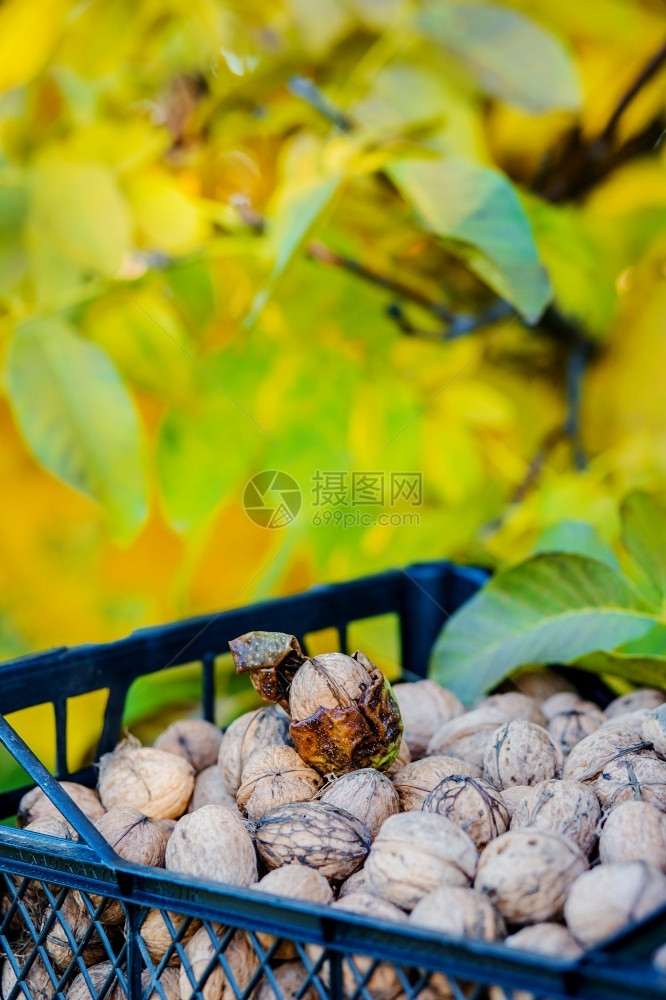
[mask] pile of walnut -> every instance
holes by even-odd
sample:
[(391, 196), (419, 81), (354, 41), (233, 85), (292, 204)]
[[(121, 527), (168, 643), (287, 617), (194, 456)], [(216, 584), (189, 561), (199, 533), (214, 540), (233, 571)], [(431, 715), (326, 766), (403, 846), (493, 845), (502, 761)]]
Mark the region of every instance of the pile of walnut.
[[(98, 792), (64, 782), (64, 786), (122, 858), (282, 897), (306, 900), (342, 911), (487, 941), (505, 940), (506, 947), (571, 958), (666, 904), (666, 694), (646, 688), (616, 699), (604, 710), (582, 698), (557, 674), (537, 672), (518, 679), (522, 689), (487, 697), (467, 711), (454, 695), (430, 680), (393, 686), (405, 732), (379, 770), (366, 767), (333, 776), (311, 767), (294, 748), (289, 714), (275, 703), (239, 717), (224, 732), (199, 719), (173, 723), (150, 748), (129, 737), (100, 762)], [(322, 705), (329, 710), (361, 703), (369, 661), (330, 653), (310, 663), (306, 686), (290, 676), (291, 717), (311, 717)], [(18, 821), (28, 829), (67, 838), (76, 836), (38, 788), (23, 798)], [(292, 943), (281, 941), (272, 962), (282, 996), (294, 997), (306, 974)], [(224, 954), (241, 990), (250, 983), (260, 964), (246, 934), (238, 930)], [(194, 973), (205, 971), (214, 952), (207, 931), (194, 920), (183, 940)], [(172, 940), (160, 911), (152, 911), (141, 929), (150, 957), (158, 963)], [(391, 964), (377, 966), (365, 988), (380, 1000), (397, 1000), (405, 992)], [(76, 941), (86, 934), (90, 920), (79, 896), (72, 891), (62, 907)], [(168, 966), (162, 982), (166, 996), (187, 1000), (194, 994), (189, 978), (178, 965)], [(44, 943), (55, 968), (63, 970), (71, 959), (71, 946), (56, 926)], [(232, 1000), (234, 994), (222, 968), (216, 967), (202, 993), (207, 1000)], [(86, 948), (86, 962), (103, 983), (104, 949), (94, 933)], [(109, 904), (101, 917), (111, 938), (122, 930), (123, 912), (118, 904)], [(421, 992), (428, 1000), (451, 997), (450, 984), (440, 974)], [(27, 903), (42, 923), (49, 916), (37, 889)], [(37, 961), (27, 977), (36, 997), (44, 970)], [(274, 989), (264, 978), (256, 988), (256, 1000), (273, 1000)], [(10, 992), (15, 977), (6, 961), (2, 976), (2, 996)], [(68, 995), (76, 1000), (90, 996), (81, 979), (70, 987)], [(363, 975), (371, 960), (358, 955), (355, 966)], [(358, 987), (351, 970), (345, 988), (351, 994)], [(664, 947), (655, 956), (655, 964), (666, 969)], [(274, 939), (261, 933), (262, 948), (269, 949)], [(172, 913), (174, 928), (184, 919)]]

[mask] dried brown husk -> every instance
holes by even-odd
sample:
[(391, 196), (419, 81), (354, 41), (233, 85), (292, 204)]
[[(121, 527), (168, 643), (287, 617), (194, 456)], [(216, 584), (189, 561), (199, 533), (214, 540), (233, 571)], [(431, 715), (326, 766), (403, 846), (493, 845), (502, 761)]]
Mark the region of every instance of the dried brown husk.
[(479, 769), (473, 765), (454, 757), (439, 755), (411, 762), (395, 775), (392, 781), (398, 793), (401, 811), (420, 811), (427, 797), (440, 782), (447, 778), (454, 776), (480, 777)]
[(157, 748), (183, 757), (191, 766), (196, 774), (216, 764), (222, 739), (222, 734), (219, 728), (212, 723), (201, 719), (185, 719), (174, 722), (159, 736), (154, 745)]
[(617, 933), (630, 923), (642, 919), (666, 904), (666, 875), (643, 862), (637, 861), (628, 863), (603, 864), (581, 875), (570, 888), (564, 911), (566, 923), (573, 936), (585, 947), (593, 946)]
[(516, 830), (503, 834), (488, 845), (480, 856), (474, 887), (488, 895), (508, 924), (528, 924), (560, 918), (569, 887), (587, 868), (587, 860), (575, 843), (567, 838), (537, 830)]
[(496, 731), (486, 749), (484, 757), (484, 777), (500, 789), (513, 785), (533, 785), (546, 779), (560, 777), (562, 773), (563, 761), (562, 751), (551, 738), (546, 729), (534, 723), (519, 720), (506, 723)]
[(427, 797), (422, 807), (424, 812), (432, 812), (445, 816), (456, 824), (469, 835), (478, 849), (482, 850), (488, 842), (507, 830), (510, 822), (509, 814), (497, 788), (483, 779), (464, 776), (453, 776), (440, 782)]
[(412, 761), (411, 755), (407, 742), (402, 738), (398, 752), (398, 753), (392, 764), (383, 773), (388, 777), (392, 779), (402, 768)]
[(341, 808), (353, 815), (362, 822), (373, 840), (386, 819), (400, 810), (400, 803), (398, 793), (390, 779), (385, 775), (373, 769), (361, 769), (340, 777), (326, 786), (320, 800)]
[[(217, 952), (206, 926), (202, 926), (193, 936), (184, 950), (197, 985), (192, 984), (185, 965), (181, 965), (180, 980), (180, 990), (181, 1000), (191, 1000), (194, 996), (197, 987)], [(259, 966), (259, 960), (245, 932), (238, 931), (230, 940), (223, 953), (239, 992), (244, 992), (248, 987)], [(217, 963), (213, 968), (201, 988), (202, 1000), (236, 1000), (236, 993), (221, 964)], [(224, 934), (224, 929), (218, 925), (212, 925), (219, 940)]]
[(272, 810), (263, 816), (257, 825), (255, 839), (258, 852), (269, 869), (296, 862), (307, 865), (322, 873), (329, 880), (342, 881), (359, 868), (367, 856), (370, 846), (370, 837), (366, 828), (357, 818), (337, 807), (318, 801), (291, 804)]
[(666, 873), (666, 815), (647, 802), (634, 800), (624, 802), (612, 809), (605, 818), (599, 839), (599, 855), (602, 863), (621, 863), (635, 861), (642, 861)]
[[(49, 817), (60, 819), (67, 822), (56, 807), (38, 786), (24, 795), (20, 802), (17, 815), (17, 826), (25, 827), (42, 818)], [(105, 809), (95, 791), (77, 783), (64, 781), (58, 783), (87, 817), (93, 822), (104, 814)], [(76, 835), (74, 828), (68, 823), (71, 832)]]
[(463, 714), (465, 710), (461, 701), (451, 692), (431, 680), (423, 680), (411, 683), (398, 683), (392, 687), (398, 701), (404, 728), (403, 741), (408, 745), (412, 761), (418, 759), (425, 755), (430, 740), (441, 726), (452, 719)]
[(192, 813), (202, 806), (213, 804), (223, 805), (233, 809), (237, 808), (235, 796), (231, 795), (228, 791), (219, 767), (217, 763), (205, 769), (198, 774), (195, 780), (194, 789), (186, 812)]
[(166, 853), (166, 869), (192, 875), (198, 878), (238, 885), (249, 885), (257, 881), (257, 865), (253, 842), (245, 824), (237, 812), (220, 805), (208, 805), (182, 817), (168, 842)]
[(606, 718), (610, 719), (642, 709), (654, 710), (666, 702), (666, 694), (658, 689), (648, 688), (642, 688), (619, 697), (610, 702), (605, 711)]
[(501, 708), (490, 708), (482, 707), (461, 715), (440, 727), (429, 742), (427, 752), (429, 757), (440, 755), (451, 757), (457, 757), (478, 768), (483, 768), (483, 759), (488, 745), (498, 727), (509, 721)]
[(650, 803), (662, 811), (666, 811), (666, 761), (643, 755), (627, 755), (607, 764), (594, 783), (594, 790), (603, 807), (609, 809), (631, 799), (642, 800)]
[(598, 800), (589, 786), (579, 782), (552, 779), (536, 784), (523, 799), (514, 814), (511, 824), (511, 830), (531, 828), (542, 830), (571, 838), (578, 845), (585, 855), (589, 855), (597, 839), (597, 829), (602, 816)]
[(662, 705), (652, 711), (643, 722), (641, 729), (642, 739), (646, 742), (652, 745), (655, 751), (662, 756), (666, 756), (666, 705)]
[[(51, 1000), (54, 995), (54, 987), (46, 967), (38, 955), (33, 961), (21, 982), (27, 987), (31, 1000)], [(3, 961), (0, 979), (0, 995), (3, 1000), (8, 1000), (18, 980), (8, 959)], [(17, 953), (18, 949), (14, 946), (13, 953), (17, 961), (22, 972), (26, 963)], [(25, 995), (20, 988), (17, 995), (19, 999)]]
[(350, 658), (341, 654), (328, 654), (306, 661), (294, 677), (290, 698), (291, 723), (290, 732), (296, 749), (305, 762), (322, 774), (340, 774), (366, 767), (384, 770), (390, 767), (399, 751), (403, 728), (398, 704), (390, 685), (381, 672), (357, 650)]
[[(387, 901), (367, 892), (357, 892), (346, 896), (332, 904), (331, 909), (358, 914), (372, 918), (377, 921), (390, 921), (403, 924), (406, 920), (405, 914), (397, 907)], [(380, 962), (368, 978), (364, 988), (374, 1000), (396, 1000), (404, 990), (394, 965), (390, 963)], [(348, 998), (354, 996), (358, 990), (358, 979), (351, 966), (352, 962), (360, 977), (366, 977), (376, 960), (368, 956), (356, 954), (347, 957), (343, 963), (342, 970), (343, 997)], [(323, 949), (309, 944), (306, 949), (311, 962), (316, 963), (321, 955)], [(319, 975), (324, 985), (330, 987), (328, 963), (324, 963)]]
[(503, 919), (486, 895), (474, 889), (460, 886), (440, 885), (416, 904), (409, 917), (410, 923), (430, 928), (444, 934), (488, 941), (495, 941), (505, 936), (506, 930)]
[(263, 748), (250, 756), (243, 769), (240, 786), (236, 798), (237, 806), (252, 820), (257, 821), (267, 812), (274, 808), (294, 802), (300, 802), (310, 800), (323, 785), (323, 778), (312, 768), (308, 767), (292, 747), (276, 745)]
[(604, 716), (600, 709), (572, 709), (558, 713), (552, 716), (548, 723), (548, 731), (552, 738), (566, 756), (574, 746), (599, 728), (604, 723)]
[[(331, 903), (333, 899), (333, 892), (327, 879), (321, 873), (303, 864), (295, 863), (273, 869), (251, 888), (255, 890), (282, 898), (299, 899), (323, 905)], [(281, 940), (273, 954), (273, 958), (281, 960), (297, 958), (298, 953), (294, 942), (287, 940)], [(273, 935), (257, 932), (257, 938), (266, 953), (277, 940)]]
[(545, 727), (546, 718), (538, 701), (534, 698), (521, 692), (506, 692), (487, 696), (475, 706), (479, 709), (496, 709), (502, 713), (506, 721), (528, 721)]
[(258, 750), (271, 745), (293, 745), (289, 731), (289, 718), (283, 709), (276, 705), (269, 705), (252, 712), (246, 713), (233, 721), (224, 733), (218, 756), (218, 765), (228, 792), (235, 797), (240, 785), (243, 767), (251, 755)]
[(131, 806), (152, 819), (176, 819), (186, 811), (194, 786), (194, 772), (190, 764), (178, 755), (150, 747), (143, 747), (134, 737), (128, 737), (121, 742), (112, 753), (104, 755), (100, 760), (98, 790), (102, 803), (106, 809), (122, 806)]
[(114, 973), (114, 967), (110, 961), (104, 961), (88, 967), (87, 970), (94, 992), (92, 992), (85, 979), (83, 973), (79, 973), (73, 981), (67, 993), (67, 1000), (96, 1000), (109, 979), (111, 979), (111, 983), (104, 995), (105, 1000), (126, 1000), (126, 993)]
[(294, 675), (305, 659), (298, 641), (295, 636), (279, 632), (253, 631), (236, 638), (229, 643), (237, 674), (248, 673), (255, 688), (263, 699), (269, 702), (281, 705), (284, 710), (289, 711), (289, 694)]
[[(189, 921), (179, 940), (183, 947), (200, 927), (202, 923), (197, 919), (191, 918), (168, 910), (167, 917), (173, 928), (173, 934), (169, 928), (162, 911), (158, 909), (153, 909), (148, 912), (140, 930), (140, 934), (146, 946), (149, 955), (155, 966), (161, 961), (171, 946), (175, 937), (187, 921)], [(177, 966), (180, 961), (178, 953), (175, 949), (168, 959), (168, 966)]]
[[(73, 958), (73, 952), (61, 921), (65, 922), (78, 946), (86, 936), (87, 942), (81, 955), (87, 966), (100, 962), (107, 953), (96, 928), (88, 937), (92, 921), (88, 911), (78, 893), (70, 893), (65, 898), (59, 910), (60, 921), (57, 916), (45, 940), (46, 950), (54, 965), (61, 971), (67, 967)], [(45, 910), (42, 925), (43, 927), (51, 917), (52, 911), (50, 907)]]
[(568, 779), (586, 782), (595, 780), (610, 763), (625, 756), (637, 754), (656, 757), (650, 746), (637, 736), (634, 730), (618, 725), (601, 728), (579, 742), (569, 753), (564, 766), (563, 777)]
[(319, 995), (315, 987), (311, 983), (304, 992), (301, 991), (308, 975), (306, 968), (301, 961), (289, 961), (272, 970), (272, 974), (275, 980), (276, 987), (269, 981), (268, 977), (264, 975), (252, 996), (252, 1000), (297, 1000), (318, 1000)]
[(372, 892), (406, 910), (411, 910), (421, 898), (442, 883), (467, 886), (474, 875), (478, 856), (473, 841), (457, 826), (445, 817), (433, 813), (407, 812), (390, 817), (384, 824), (373, 844), (365, 866), (369, 885)]

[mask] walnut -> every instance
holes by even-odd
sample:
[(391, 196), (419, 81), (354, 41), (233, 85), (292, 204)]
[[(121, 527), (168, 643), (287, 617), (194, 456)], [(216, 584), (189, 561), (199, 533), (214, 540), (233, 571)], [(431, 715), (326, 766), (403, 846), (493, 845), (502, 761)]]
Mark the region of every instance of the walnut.
[(246, 713), (232, 722), (224, 733), (218, 756), (218, 765), (228, 792), (235, 797), (240, 785), (243, 767), (251, 755), (257, 750), (270, 745), (293, 745), (289, 732), (289, 718), (284, 710), (276, 705), (269, 705), (252, 712)]
[(194, 787), (194, 772), (190, 764), (178, 755), (150, 747), (144, 747), (132, 736), (121, 742), (112, 753), (106, 754), (100, 759), (98, 789), (103, 806), (108, 809), (118, 806), (131, 806), (153, 819), (164, 819), (177, 818), (185, 812)]
[(541, 710), (548, 721), (557, 715), (571, 711), (602, 711), (595, 703), (585, 700), (574, 690), (558, 692), (547, 699), (541, 704)]
[(399, 811), (400, 807), (398, 792), (389, 778), (383, 774), (373, 769), (362, 769), (340, 777), (326, 787), (321, 797), (321, 801), (344, 809), (362, 822), (373, 840), (386, 819)]
[(412, 683), (398, 683), (392, 687), (399, 704), (404, 728), (403, 741), (408, 745), (412, 761), (425, 755), (429, 741), (440, 726), (454, 718), (463, 714), (465, 710), (461, 701), (451, 692), (431, 680), (423, 680)]
[(617, 933), (629, 924), (648, 915), (666, 904), (666, 875), (641, 861), (636, 862), (604, 864), (580, 875), (570, 888), (564, 911), (566, 923), (573, 936), (585, 947), (590, 947)]
[(271, 810), (262, 817), (256, 827), (256, 844), (260, 855), (268, 868), (275, 868), (296, 862), (308, 865), (332, 880), (344, 880), (363, 863), (370, 847), (370, 839), (367, 829), (357, 818), (333, 805), (317, 801), (303, 803), (294, 803)]
[(156, 740), (154, 746), (159, 749), (181, 756), (190, 764), (196, 774), (217, 763), (219, 750), (222, 739), (222, 734), (219, 728), (212, 723), (201, 719), (184, 719), (172, 723)]
[(232, 809), (237, 809), (236, 800), (228, 791), (218, 764), (204, 769), (196, 777), (193, 791), (187, 811), (190, 813), (195, 811), (203, 805), (215, 804), (227, 806)]
[(557, 923), (545, 922), (527, 926), (505, 939), (504, 943), (507, 947), (518, 950), (531, 951), (537, 954), (565, 959), (577, 959), (583, 954), (583, 950), (567, 928)]
[[(42, 960), (38, 955), (33, 961), (22, 982), (27, 990), (31, 1000), (50, 1000), (54, 995), (53, 983)], [(17, 982), (17, 977), (8, 959), (4, 959), (0, 979), (0, 996), (5, 1000), (13, 995), (21, 998), (25, 994), (20, 986), (15, 994), (14, 992)], [(16, 945), (13, 945), (14, 956), (22, 970), (25, 964), (25, 957), (17, 953)], [(107, 992), (106, 996), (113, 996)], [(28, 953), (32, 949), (28, 948)]]
[(531, 790), (531, 786), (525, 785), (514, 785), (501, 790), (500, 793), (502, 800), (511, 818), (513, 818), (518, 807), (524, 798)]
[(653, 710), (666, 702), (666, 694), (660, 690), (647, 688), (643, 688), (617, 698), (610, 702), (605, 711), (607, 720), (636, 710), (645, 708)]
[(547, 669), (537, 669), (524, 671), (512, 676), (512, 681), (521, 692), (530, 696), (540, 703), (543, 712), (543, 702), (557, 694), (575, 692), (574, 686), (558, 673)]
[(102, 960), (107, 952), (96, 928), (91, 932), (92, 921), (88, 911), (78, 894), (69, 893), (65, 898), (54, 920), (51, 922), (52, 908), (48, 907), (43, 913), (42, 930), (49, 923), (51, 927), (46, 936), (45, 948), (54, 965), (60, 970), (64, 970), (73, 959), (73, 950), (64, 927), (65, 923), (77, 946), (87, 942), (81, 952), (81, 956), (86, 965), (94, 964)]
[[(259, 965), (257, 956), (245, 933), (239, 931), (232, 937), (223, 953), (236, 984), (234, 988), (219, 960), (215, 961), (217, 952), (207, 927), (203, 926), (192, 937), (184, 949), (191, 970), (183, 963), (180, 972), (180, 992), (181, 1000), (193, 1000), (196, 990), (200, 989), (200, 996), (205, 1000), (236, 1000), (236, 990), (242, 993), (246, 990)], [(221, 938), (226, 931), (218, 925), (211, 925), (214, 932)], [(194, 979), (193, 983), (190, 970)]]
[(182, 817), (168, 842), (166, 853), (166, 866), (168, 870), (189, 874), (199, 878), (239, 885), (249, 885), (257, 880), (257, 865), (253, 843), (244, 823), (234, 811), (222, 805), (208, 805)]
[(478, 703), (477, 708), (482, 709), (497, 709), (503, 713), (505, 721), (529, 721), (541, 726), (545, 726), (546, 720), (538, 701), (534, 698), (520, 692), (507, 692), (488, 696)]
[(418, 901), (409, 918), (410, 922), (419, 926), (432, 928), (440, 933), (488, 941), (493, 941), (503, 937), (506, 932), (502, 918), (486, 895), (474, 889), (443, 884)]
[(641, 730), (643, 740), (648, 743), (652, 744), (655, 751), (662, 756), (666, 756), (666, 705), (658, 707), (647, 716), (643, 721)]
[(384, 824), (373, 844), (365, 866), (370, 888), (375, 893), (404, 909), (412, 909), (421, 898), (441, 883), (468, 886), (476, 870), (477, 852), (472, 839), (450, 820), (434, 813), (408, 812), (390, 817)]
[[(37, 820), (48, 816), (63, 820), (64, 818), (56, 807), (47, 796), (38, 786), (23, 795), (19, 804), (17, 815), (17, 826), (25, 827)], [(63, 781), (59, 785), (69, 796), (89, 819), (93, 822), (104, 814), (105, 810), (96, 792), (78, 783)], [(68, 824), (70, 831), (76, 836), (76, 831)]]
[(586, 737), (573, 747), (565, 762), (563, 776), (568, 779), (587, 782), (596, 780), (609, 763), (628, 754), (637, 754), (655, 756), (648, 746), (639, 738), (633, 730), (622, 726), (603, 727)]
[(303, 986), (308, 974), (306, 969), (301, 961), (287, 961), (271, 971), (276, 985), (274, 986), (265, 974), (252, 996), (252, 1000), (306, 1000), (318, 1000), (318, 992), (312, 983), (303, 993)]
[[(118, 980), (113, 965), (109, 960), (88, 967), (87, 972), (95, 992), (91, 992), (82, 972), (78, 974), (73, 981), (67, 993), (67, 1000), (96, 1000), (107, 982), (110, 981), (110, 985), (104, 993), (105, 1000), (126, 1000), (126, 993)], [(53, 997), (52, 990), (49, 990), (48, 997)]]
[(553, 741), (547, 731), (537, 724), (525, 721), (510, 721), (496, 731), (486, 750), (484, 758), (484, 777), (501, 789), (511, 785), (533, 785), (545, 779), (561, 776), (563, 761), (562, 751)]
[[(201, 921), (173, 912), (167, 912), (166, 917), (160, 909), (153, 909), (148, 912), (140, 929), (140, 934), (146, 946), (149, 956), (156, 965), (163, 959), (183, 925), (187, 922), (187, 926), (178, 939), (184, 946), (201, 926)], [(168, 966), (177, 966), (181, 960), (175, 948), (168, 959)], [(169, 927), (167, 919), (172, 927), (172, 931)]]
[(641, 861), (666, 872), (666, 815), (647, 802), (639, 800), (631, 800), (624, 802), (612, 809), (605, 819), (599, 840), (599, 853), (602, 863)]
[(607, 728), (613, 726), (621, 726), (628, 730), (632, 731), (638, 743), (643, 740), (642, 731), (643, 724), (652, 713), (648, 708), (643, 708), (616, 716), (603, 722), (602, 728)]
[(338, 892), (338, 898), (342, 898), (347, 895), (353, 892), (367, 892), (371, 891), (369, 887), (366, 870), (363, 866), (355, 872), (344, 881), (340, 886)]
[(574, 746), (587, 736), (596, 731), (604, 723), (604, 716), (600, 709), (575, 709), (559, 712), (552, 716), (547, 725), (549, 734), (565, 755), (569, 753)]
[(608, 762), (594, 784), (594, 790), (602, 805), (607, 809), (629, 799), (641, 799), (654, 805), (662, 811), (666, 811), (666, 761), (654, 759), (650, 757), (630, 754)]
[[(281, 898), (300, 899), (325, 905), (333, 901), (333, 893), (328, 881), (320, 872), (300, 863), (286, 864), (269, 872), (261, 880), (252, 886), (254, 890), (277, 896)], [(280, 960), (296, 958), (298, 954), (295, 944), (288, 940), (281, 940), (272, 957)], [(268, 951), (276, 940), (273, 935), (257, 932), (257, 937), (264, 951)]]
[(511, 830), (530, 828), (541, 830), (572, 838), (585, 855), (589, 855), (596, 841), (598, 824), (601, 818), (601, 810), (597, 799), (590, 787), (579, 782), (552, 779), (538, 783), (523, 797), (514, 814), (511, 824)]
[(421, 810), (426, 798), (439, 782), (454, 775), (473, 777), (480, 777), (479, 769), (459, 759), (442, 755), (423, 758), (407, 765), (392, 779), (400, 800), (401, 811)]
[(427, 752), (428, 756), (443, 755), (457, 757), (478, 768), (482, 768), (486, 749), (497, 728), (509, 720), (499, 707), (480, 707), (442, 725), (433, 736), (428, 745)]
[(587, 862), (583, 854), (573, 841), (557, 835), (534, 830), (516, 830), (504, 834), (492, 841), (481, 854), (474, 886), (487, 894), (509, 924), (529, 924), (560, 917), (562, 912), (568, 888), (587, 867)]
[(274, 745), (256, 751), (248, 759), (243, 769), (240, 786), (236, 796), (236, 801), (240, 809), (252, 820), (256, 821), (271, 809), (292, 802), (301, 802), (311, 799), (324, 782), (321, 776), (314, 770), (306, 765), (294, 749), (288, 746)]
[(422, 807), (424, 812), (433, 812), (445, 816), (454, 822), (469, 835), (479, 850), (483, 849), (488, 842), (508, 829), (510, 821), (509, 814), (496, 787), (483, 779), (460, 776), (452, 776), (441, 781), (427, 797)]

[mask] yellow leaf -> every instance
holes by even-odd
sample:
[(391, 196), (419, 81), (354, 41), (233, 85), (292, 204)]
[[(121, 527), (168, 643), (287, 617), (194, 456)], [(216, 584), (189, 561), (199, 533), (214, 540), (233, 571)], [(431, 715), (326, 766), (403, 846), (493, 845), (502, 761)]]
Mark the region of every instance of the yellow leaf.
[(179, 188), (177, 180), (166, 172), (156, 167), (133, 178), (127, 185), (128, 195), (145, 242), (149, 248), (163, 251), (170, 254), (182, 254), (197, 248), (210, 233), (203, 214), (193, 200)]
[(59, 38), (64, 14), (69, 5), (67, 0), (6, 0), (0, 7), (0, 93), (29, 82), (46, 64)]

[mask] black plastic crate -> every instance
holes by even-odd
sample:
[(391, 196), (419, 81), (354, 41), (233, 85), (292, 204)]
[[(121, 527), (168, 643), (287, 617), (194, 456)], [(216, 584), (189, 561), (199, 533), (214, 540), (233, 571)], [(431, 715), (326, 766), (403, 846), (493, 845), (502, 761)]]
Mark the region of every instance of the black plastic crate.
[[(94, 767), (71, 775), (67, 769), (67, 699), (103, 688), (110, 689), (96, 755), (112, 750), (118, 738), (128, 690), (136, 678), (188, 662), (200, 664), (202, 716), (213, 720), (215, 700), (215, 658), (228, 649), (229, 639), (252, 629), (280, 630), (303, 637), (330, 627), (338, 630), (338, 648), (346, 650), (349, 624), (393, 612), (399, 619), (403, 677), (424, 677), (434, 641), (445, 619), (474, 593), (486, 577), (482, 570), (435, 561), (340, 584), (315, 587), (306, 592), (161, 627), (143, 629), (118, 642), (58, 649), (0, 664), (0, 740), (34, 783), (38, 783), (79, 833), (79, 842), (62, 841), (4, 826), (0, 826), (0, 952), (19, 978), (3, 997), (66, 997), (74, 977), (86, 968), (81, 956), (91, 946), (112, 965), (108, 980), (97, 988), (87, 979), (91, 997), (110, 996), (115, 985), (131, 998), (168, 997), (158, 980), (170, 958), (185, 959), (182, 941), (190, 919), (203, 921), (215, 946), (213, 957), (198, 983), (192, 972), (192, 996), (204, 1000), (205, 978), (218, 965), (228, 972), (227, 950), (236, 928), (245, 931), (255, 956), (250, 981), (230, 984), (224, 1000), (245, 1000), (263, 980), (276, 989), (272, 959), (278, 943), (263, 948), (256, 933), (269, 932), (278, 939), (293, 941), (308, 976), (298, 995), (353, 1000), (398, 1000), (428, 997), (483, 998), (493, 984), (510, 997), (515, 989), (537, 996), (595, 998), (666, 997), (666, 977), (650, 967), (649, 954), (666, 939), (666, 911), (655, 915), (577, 961), (560, 961), (506, 949), (503, 945), (458, 939), (389, 924), (309, 904), (261, 897), (251, 890), (208, 884), (160, 870), (131, 865), (118, 857), (6, 721), (5, 714), (46, 702), (52, 703), (55, 717), (57, 776), (95, 784)], [(160, 961), (151, 961), (141, 934), (141, 926), (151, 908), (188, 918), (177, 930), (175, 918), (165, 918), (173, 940)], [(61, 913), (64, 900), (70, 890), (78, 890), (86, 916), (84, 937), (74, 938)], [(47, 936), (54, 928), (69, 946), (72, 957), (56, 969), (43, 947)], [(109, 932), (99, 919), (107, 899), (121, 901), (125, 924)], [(43, 926), (35, 926), (29, 899), (36, 889), (44, 894), (52, 909)], [(23, 788), (0, 794), (0, 819), (14, 816)], [(378, 991), (372, 978), (380, 964), (393, 982), (389, 990)], [(43, 993), (28, 984), (41, 962), (47, 980)], [(581, 673), (580, 690), (589, 695), (597, 681)], [(448, 976), (448, 987), (443, 989), (437, 974)], [(308, 945), (321, 946), (315, 957)]]

